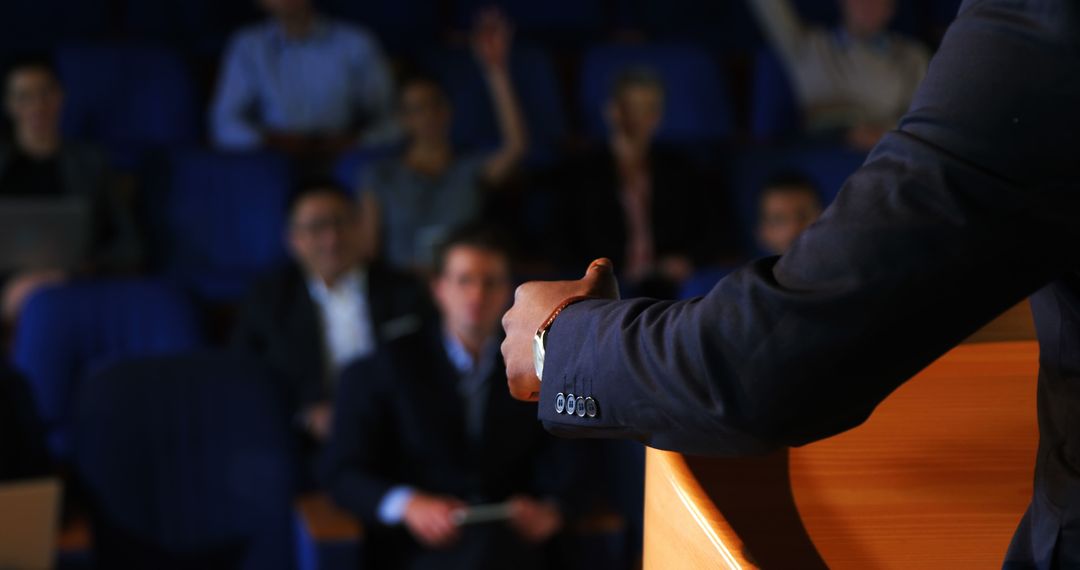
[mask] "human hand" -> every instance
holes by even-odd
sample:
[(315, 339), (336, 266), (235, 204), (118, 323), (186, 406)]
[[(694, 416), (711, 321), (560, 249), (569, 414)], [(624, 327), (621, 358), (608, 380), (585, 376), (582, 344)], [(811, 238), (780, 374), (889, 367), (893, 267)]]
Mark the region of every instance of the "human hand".
[(524, 496), (517, 496), (510, 499), (510, 524), (522, 538), (531, 543), (541, 543), (547, 540), (561, 529), (563, 525), (563, 518), (558, 508), (550, 502), (540, 501)]
[(471, 36), (471, 41), (474, 54), (482, 67), (489, 71), (503, 71), (507, 69), (512, 41), (513, 29), (505, 15), (498, 8), (487, 8), (478, 14)]
[(333, 409), (331, 404), (327, 402), (320, 402), (309, 406), (304, 409), (301, 417), (305, 430), (314, 438), (318, 441), (323, 442), (329, 439), (332, 432), (333, 416)]
[(415, 493), (406, 504), (403, 520), (410, 533), (421, 543), (430, 548), (444, 548), (453, 544), (459, 538), (460, 528), (452, 521), (452, 514), (456, 511), (465, 507), (464, 503), (456, 499), (436, 496), (419, 493)]
[(517, 287), (514, 304), (504, 316), (502, 321), (506, 336), (501, 348), (505, 361), (510, 392), (513, 397), (520, 400), (536, 401), (539, 397), (540, 381), (536, 376), (533, 354), (533, 339), (538, 329), (559, 304), (572, 297), (586, 296), (604, 299), (618, 299), (618, 288), (611, 261), (603, 257), (591, 263), (583, 279), (574, 281), (529, 282)]

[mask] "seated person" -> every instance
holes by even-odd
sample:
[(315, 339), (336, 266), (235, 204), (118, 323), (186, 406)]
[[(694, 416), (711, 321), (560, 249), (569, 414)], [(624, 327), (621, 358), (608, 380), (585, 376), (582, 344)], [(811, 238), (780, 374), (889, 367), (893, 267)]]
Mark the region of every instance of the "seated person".
[(584, 266), (597, 257), (610, 257), (633, 294), (670, 298), (674, 296), (679, 284), (690, 276), (703, 246), (716, 241), (709, 237), (702, 215), (705, 198), (698, 170), (676, 150), (655, 144), (653, 139), (663, 119), (664, 87), (660, 78), (649, 69), (630, 69), (621, 73), (615, 82), (605, 111), (610, 133), (607, 146), (571, 161), (560, 176), (567, 217), (549, 241), (559, 249), (552, 255), (565, 267)]
[(393, 83), (392, 78), (378, 43), (372, 35), (351, 25), (318, 15), (310, 0), (259, 0), (271, 20), (237, 32), (226, 53), (211, 110), (211, 134), (216, 146), (224, 150), (248, 150), (267, 146), (292, 154), (333, 155), (358, 142), (373, 143), (392, 138), (396, 129), (392, 120)]
[[(0, 199), (15, 198), (77, 199), (85, 202), (90, 214), (90, 238), (88, 256), (77, 269), (89, 271), (131, 270), (139, 263), (140, 249), (130, 212), (113, 185), (105, 155), (95, 147), (64, 140), (59, 129), (64, 97), (63, 89), (52, 65), (47, 60), (27, 59), (10, 66), (4, 84), (5, 107), (13, 127), (11, 143), (0, 143)], [(42, 286), (63, 280), (72, 268), (31, 268), (0, 276), (3, 320), (10, 323), (15, 320), (24, 302), (32, 292)]]
[(35, 413), (36, 409), (29, 388), (22, 379), (2, 363), (0, 363), (0, 482), (44, 476), (51, 472), (51, 462), (46, 448), (43, 429)]
[(822, 214), (822, 203), (819, 193), (807, 178), (797, 173), (784, 173), (773, 177), (764, 185), (759, 198), (759, 208), (757, 236), (760, 245), (769, 255), (784, 255), (803, 231), (811, 225)]
[[(365, 523), (365, 567), (413, 569), (553, 568), (551, 541), (565, 526), (566, 508), (580, 504), (567, 496), (574, 474), (573, 442), (560, 441), (546, 434), (536, 420), (536, 409), (509, 397), (500, 349), (501, 335), (500, 319), (511, 298), (510, 259), (499, 236), (483, 229), (464, 228), (450, 235), (439, 250), (432, 288), (442, 317), (442, 329), (401, 339), (371, 359), (359, 362), (343, 373), (332, 440), (326, 455), (327, 486), (337, 502)], [(455, 524), (455, 512), (464, 507), (506, 502), (507, 520), (466, 526)]]
[(503, 141), (495, 151), (458, 155), (450, 140), (451, 109), (445, 93), (436, 81), (421, 76), (404, 82), (400, 104), (401, 121), (409, 141), (402, 155), (374, 165), (361, 183), (363, 209), (367, 213), (372, 240), (379, 239), (383, 258), (393, 266), (425, 272), (431, 268), (433, 249), (450, 229), (475, 219), (481, 215), (484, 187), (496, 187), (508, 177), (526, 150), (525, 126), (510, 79), (508, 64), (511, 42), (509, 25), (498, 11), (489, 11), (482, 14), (473, 35), (473, 46), (491, 94)]
[(420, 329), (433, 313), (424, 286), (379, 264), (366, 264), (357, 207), (343, 189), (329, 181), (311, 181), (300, 186), (292, 198), (286, 235), (293, 261), (257, 283), (242, 304), (232, 335), (232, 347), (262, 358), (285, 384), (284, 391), (297, 423), (315, 444), (329, 437), (337, 374), (354, 359), (372, 355), (380, 344)]
[(806, 26), (800, 20), (789, 0), (748, 0), (773, 48), (785, 64), (802, 111), (807, 132), (814, 133), (841, 131), (853, 148), (864, 150), (871, 148), (887, 130), (894, 128), (909, 105), (916, 89), (926, 72), (929, 58), (928, 50), (915, 40), (888, 31), (887, 27), (894, 14), (895, 0), (842, 0), (843, 23), (838, 29), (830, 30)]

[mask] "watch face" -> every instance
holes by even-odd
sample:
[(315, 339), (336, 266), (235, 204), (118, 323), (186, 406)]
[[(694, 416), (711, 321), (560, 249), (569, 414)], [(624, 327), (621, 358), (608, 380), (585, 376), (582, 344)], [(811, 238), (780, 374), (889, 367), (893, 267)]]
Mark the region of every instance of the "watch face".
[(544, 364), (545, 351), (544, 344), (543, 333), (539, 333), (535, 335), (534, 334), (533, 345), (534, 367), (537, 378), (542, 381)]

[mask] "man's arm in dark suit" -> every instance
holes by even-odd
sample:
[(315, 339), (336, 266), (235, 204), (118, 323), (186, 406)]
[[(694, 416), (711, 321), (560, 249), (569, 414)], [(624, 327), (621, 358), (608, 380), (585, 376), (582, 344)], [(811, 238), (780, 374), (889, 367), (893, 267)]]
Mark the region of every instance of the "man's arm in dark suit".
[[(896, 387), (995, 316), (1080, 262), (1080, 174), (1077, 153), (1080, 143), (1080, 6), (1070, 0), (969, 0), (948, 33), (900, 129), (886, 136), (845, 186), (836, 201), (785, 257), (760, 260), (727, 277), (706, 297), (678, 303), (648, 301), (585, 301), (566, 308), (550, 330), (539, 415), (551, 431), (562, 435), (635, 438), (657, 447), (693, 452), (735, 454), (806, 443), (856, 426)], [(555, 412), (558, 391), (590, 396), (600, 404), (597, 418), (581, 418)]]
[(335, 405), (333, 433), (324, 457), (324, 482), (336, 502), (362, 519), (365, 524), (379, 524), (378, 511), (381, 500), (398, 484), (381, 475), (380, 466), (392, 464), (394, 451), (389, 432), (392, 425), (388, 412), (391, 406), (388, 393), (384, 388), (392, 378), (390, 358), (377, 356), (353, 364), (342, 373)]

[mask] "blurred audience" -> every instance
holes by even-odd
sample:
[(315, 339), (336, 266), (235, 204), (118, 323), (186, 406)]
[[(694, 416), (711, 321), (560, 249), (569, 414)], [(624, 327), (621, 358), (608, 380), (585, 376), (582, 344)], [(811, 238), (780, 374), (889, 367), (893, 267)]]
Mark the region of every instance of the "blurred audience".
[(392, 139), (396, 132), (392, 114), (393, 86), (391, 74), (376, 38), (360, 28), (317, 14), (311, 0), (258, 0), (270, 17), (268, 21), (237, 32), (226, 53), (211, 111), (211, 130), (214, 143), (223, 150), (246, 150), (267, 147), (302, 156), (331, 156), (358, 143), (377, 143)]
[(767, 181), (762, 189), (759, 199), (759, 210), (757, 234), (759, 244), (769, 255), (784, 255), (802, 232), (812, 224), (821, 215), (823, 207), (819, 193), (809, 179), (799, 173), (781, 173)]
[(45, 443), (44, 432), (39, 420), (36, 416), (36, 409), (29, 388), (24, 381), (0, 361), (0, 482), (44, 476), (50, 473), (51, 463)]
[[(536, 406), (512, 400), (505, 387), (505, 371), (500, 352), (501, 316), (512, 298), (511, 263), (502, 236), (480, 227), (466, 227), (450, 235), (438, 251), (432, 288), (442, 319), (442, 329), (400, 339), (371, 359), (358, 362), (344, 373), (327, 465), (328, 486), (337, 501), (365, 521), (365, 562), (374, 568), (513, 568), (518, 570), (556, 567), (557, 549), (552, 541), (564, 528), (569, 512), (581, 503), (570, 498), (576, 464), (572, 444), (547, 435), (536, 420)], [(505, 510), (492, 522), (462, 525), (456, 517), (470, 506), (501, 504)]]
[(140, 246), (130, 211), (116, 189), (104, 153), (94, 146), (65, 140), (59, 131), (64, 99), (63, 87), (51, 63), (43, 59), (27, 59), (11, 65), (5, 79), (5, 108), (12, 125), (11, 142), (0, 142), (0, 199), (41, 200), (76, 203), (86, 210), (88, 234), (85, 256), (75, 267), (28, 267), (0, 276), (3, 319), (9, 323), (16, 318), (25, 300), (38, 288), (61, 281), (72, 272), (132, 270), (140, 259)]
[(663, 119), (665, 88), (659, 76), (649, 69), (633, 68), (620, 73), (614, 84), (605, 112), (610, 131), (607, 145), (572, 160), (561, 177), (560, 186), (568, 207), (561, 209), (562, 225), (551, 228), (557, 233), (550, 241), (558, 247), (553, 255), (567, 268), (585, 267), (595, 257), (610, 257), (633, 293), (657, 297), (674, 297), (680, 283), (691, 275), (700, 253), (711, 242), (703, 216), (705, 198), (702, 178), (694, 163), (676, 149), (654, 143), (655, 135)]
[(425, 288), (420, 283), (378, 264), (365, 262), (362, 226), (356, 205), (342, 188), (329, 181), (312, 181), (300, 186), (291, 201), (286, 238), (293, 261), (257, 283), (242, 303), (232, 335), (232, 347), (261, 358), (280, 377), (290, 410), (311, 452), (329, 437), (337, 376), (352, 360), (372, 356), (381, 344), (420, 330), (433, 314)]
[(373, 165), (361, 183), (363, 208), (372, 240), (378, 240), (383, 258), (392, 265), (424, 272), (430, 270), (434, 248), (451, 228), (473, 220), (481, 214), (485, 189), (498, 187), (508, 178), (526, 151), (527, 139), (525, 124), (510, 77), (509, 63), (512, 29), (500, 11), (488, 10), (479, 15), (472, 37), (473, 50), (488, 85), (502, 137), (501, 145), (493, 151), (457, 153), (450, 140), (452, 110), (446, 94), (438, 82), (428, 77), (417, 77), (404, 82), (400, 102), (401, 121), (409, 141), (402, 155)]
[(860, 150), (868, 150), (889, 130), (895, 127), (909, 105), (915, 90), (925, 74), (929, 58), (929, 51), (916, 40), (891, 32), (887, 28), (895, 12), (895, 0), (840, 0), (844, 22), (833, 30), (808, 26), (801, 22), (790, 0), (748, 0), (772, 46), (786, 66), (802, 110), (805, 127), (812, 134), (840, 132), (850, 145)]

